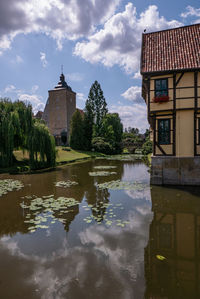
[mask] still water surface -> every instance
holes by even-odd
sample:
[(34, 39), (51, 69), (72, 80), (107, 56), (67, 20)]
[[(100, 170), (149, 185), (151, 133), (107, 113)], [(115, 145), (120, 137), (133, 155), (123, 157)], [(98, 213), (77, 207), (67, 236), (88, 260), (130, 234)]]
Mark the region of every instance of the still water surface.
[[(64, 167), (58, 171), (34, 175), (9, 176), (1, 174), (0, 179), (14, 178), (23, 182), (24, 188), (18, 191), (13, 191), (0, 197), (0, 298), (16, 298), (25, 299), (30, 298), (59, 299), (63, 298), (72, 299), (110, 299), (171, 298), (199, 298), (200, 252), (200, 194), (198, 189), (182, 189), (158, 187), (150, 188), (148, 167), (142, 163), (127, 161), (96, 160)], [(114, 173), (109, 176), (91, 176), (90, 172), (99, 171), (96, 166), (114, 166), (108, 170)], [(114, 180), (119, 180), (125, 182), (120, 191), (120, 184), (108, 188), (100, 188), (98, 184), (102, 184)], [(56, 182), (69, 180), (79, 184), (68, 186), (55, 186)], [(65, 198), (71, 198), (67, 203), (65, 208)]]

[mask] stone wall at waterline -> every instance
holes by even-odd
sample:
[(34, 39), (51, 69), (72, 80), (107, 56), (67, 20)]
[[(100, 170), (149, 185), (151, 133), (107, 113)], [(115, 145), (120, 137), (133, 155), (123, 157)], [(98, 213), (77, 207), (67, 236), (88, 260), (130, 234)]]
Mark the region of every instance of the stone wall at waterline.
[(200, 157), (169, 157), (159, 156), (161, 157), (156, 156), (156, 157), (152, 156), (151, 169), (151, 184), (154, 185), (200, 185)]

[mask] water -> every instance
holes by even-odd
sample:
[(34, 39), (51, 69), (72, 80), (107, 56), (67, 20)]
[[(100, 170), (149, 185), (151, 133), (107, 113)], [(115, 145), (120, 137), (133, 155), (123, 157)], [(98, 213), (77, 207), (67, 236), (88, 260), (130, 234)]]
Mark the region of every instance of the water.
[[(198, 298), (199, 292), (200, 224), (200, 194), (198, 189), (181, 189), (158, 187), (150, 188), (148, 167), (142, 163), (101, 160), (96, 160), (64, 167), (56, 171), (40, 174), (15, 176), (1, 175), (0, 179), (12, 178), (23, 182), (24, 188), (14, 191), (0, 197), (0, 298), (4, 299), (11, 298), (29, 299), (36, 298), (98, 299), (183, 298)], [(99, 189), (98, 184), (119, 180), (124, 181), (123, 190), (115, 189)], [(56, 182), (68, 180), (79, 183), (66, 188), (54, 186)], [(89, 172), (109, 171), (116, 172), (109, 176), (90, 176)], [(65, 208), (61, 201), (67, 198), (72, 198)], [(110, 169), (95, 169), (95, 166), (114, 166)]]

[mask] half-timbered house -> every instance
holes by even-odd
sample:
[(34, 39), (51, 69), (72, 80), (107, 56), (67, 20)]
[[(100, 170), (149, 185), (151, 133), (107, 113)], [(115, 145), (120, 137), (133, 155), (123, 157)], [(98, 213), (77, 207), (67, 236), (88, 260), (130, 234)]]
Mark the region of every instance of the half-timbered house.
[(149, 33), (144, 33), (142, 37), (141, 67), (142, 81), (142, 95), (147, 105), (148, 119), (151, 130), (151, 135), (153, 142), (153, 150), (151, 174), (151, 184), (160, 184), (200, 185), (200, 24), (193, 25)]

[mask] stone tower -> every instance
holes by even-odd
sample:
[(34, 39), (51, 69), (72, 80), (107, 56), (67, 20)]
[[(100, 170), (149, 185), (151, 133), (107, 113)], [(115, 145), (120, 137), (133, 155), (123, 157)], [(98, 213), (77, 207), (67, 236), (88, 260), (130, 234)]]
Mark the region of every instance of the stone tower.
[(51, 134), (55, 137), (56, 143), (57, 145), (66, 144), (69, 142), (70, 127), (70, 123), (72, 116), (76, 109), (76, 93), (72, 91), (71, 87), (66, 83), (64, 74), (62, 73), (60, 77), (60, 80), (57, 85), (54, 89), (48, 91), (49, 95), (44, 111), (43, 117), (49, 129)]

